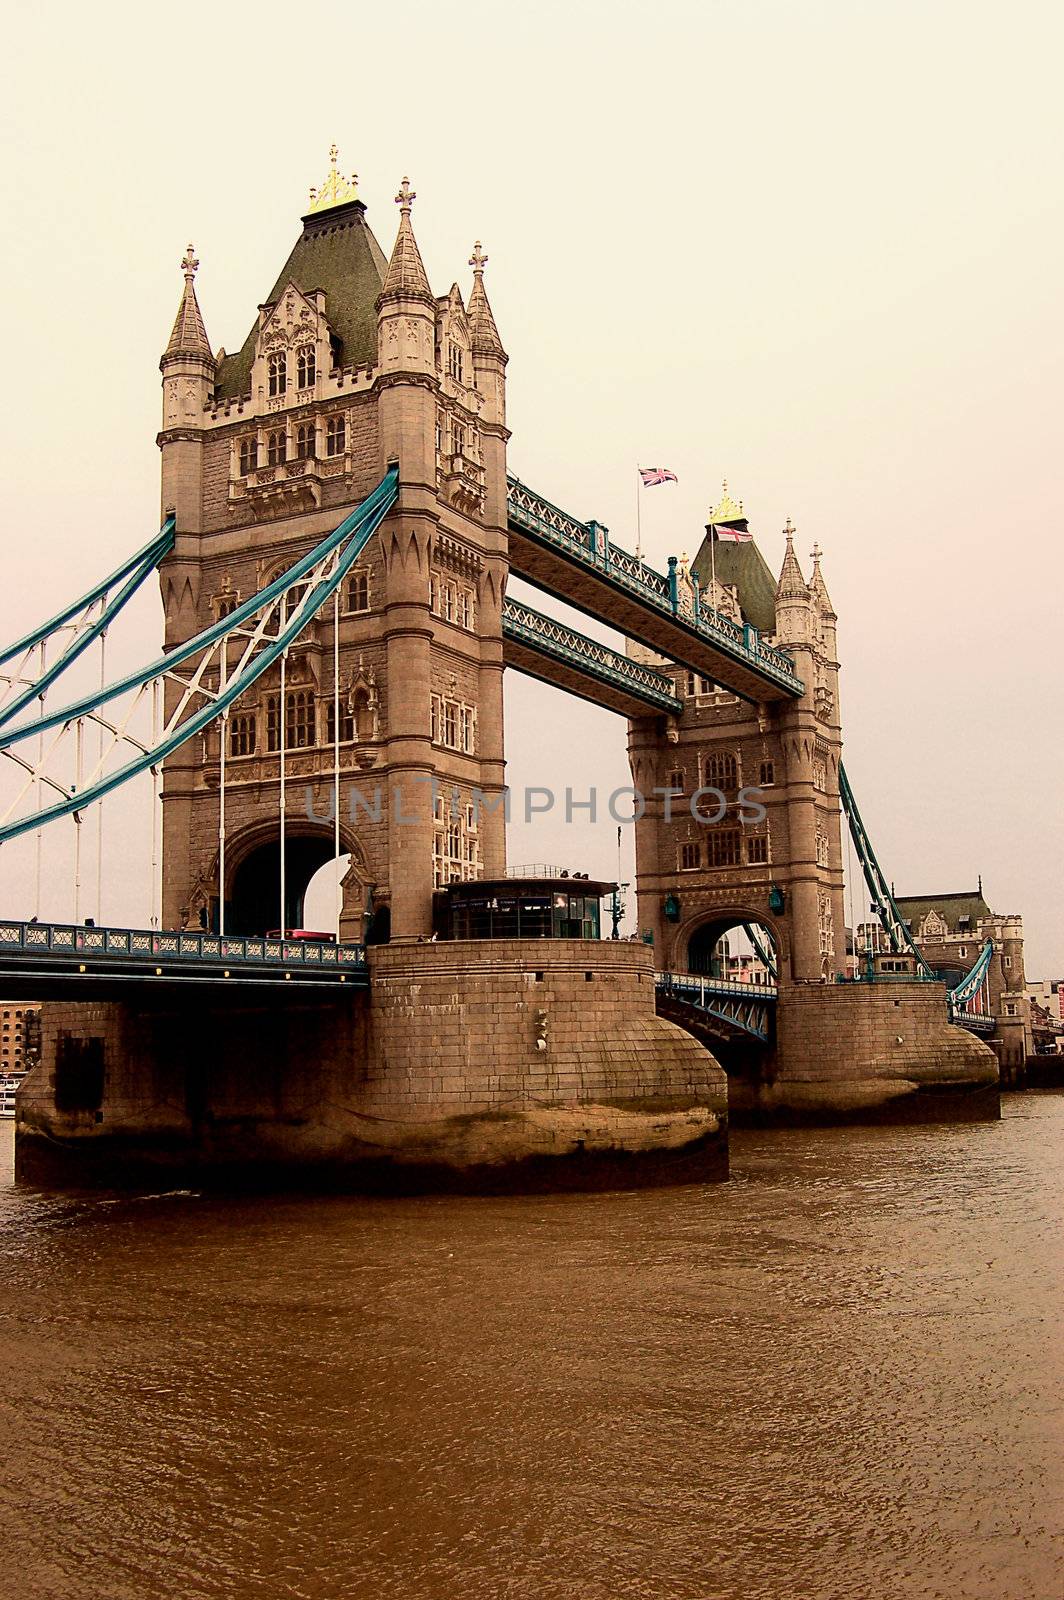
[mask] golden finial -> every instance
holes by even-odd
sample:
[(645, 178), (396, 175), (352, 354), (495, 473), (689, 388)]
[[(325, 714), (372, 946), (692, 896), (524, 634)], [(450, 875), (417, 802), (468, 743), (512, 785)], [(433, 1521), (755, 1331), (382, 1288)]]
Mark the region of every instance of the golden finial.
[(482, 253), (482, 244), (479, 240), (474, 243), (473, 252), (468, 264), (473, 268), (475, 277), (482, 275), (484, 267), (488, 261), (488, 256)]
[(338, 170), (338, 147), (334, 142), (329, 149), (330, 170), (324, 182), (319, 187), (311, 187), (309, 211), (313, 213), (345, 204), (357, 199), (357, 174), (352, 173), (350, 179), (346, 179)]
[(722, 493), (721, 498), (717, 505), (710, 510), (709, 519), (711, 524), (725, 523), (742, 519), (744, 515), (742, 501), (737, 502), (729, 495), (727, 478), (722, 481)]
[(189, 243), (184, 257), (181, 263), (181, 267), (187, 282), (191, 283), (199, 266), (199, 261), (195, 257), (193, 244)]
[(409, 217), (412, 203), (416, 198), (416, 192), (411, 190), (408, 177), (404, 175), (402, 179), (399, 192), (395, 197), (395, 203), (400, 206), (401, 214)]

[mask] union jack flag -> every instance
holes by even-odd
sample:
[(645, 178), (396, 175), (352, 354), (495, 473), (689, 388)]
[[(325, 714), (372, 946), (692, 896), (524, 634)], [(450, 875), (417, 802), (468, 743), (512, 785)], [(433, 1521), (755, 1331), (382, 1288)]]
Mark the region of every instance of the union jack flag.
[(654, 468), (638, 469), (642, 480), (642, 485), (646, 487), (659, 485), (668, 482), (678, 482), (676, 474), (667, 469), (656, 467)]

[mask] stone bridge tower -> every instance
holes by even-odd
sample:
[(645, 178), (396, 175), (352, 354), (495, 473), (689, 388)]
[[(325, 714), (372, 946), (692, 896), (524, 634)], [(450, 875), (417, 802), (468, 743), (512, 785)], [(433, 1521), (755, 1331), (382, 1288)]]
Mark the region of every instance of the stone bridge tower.
[[(405, 177), (398, 195), (399, 228), (389, 260), (378, 247), (354, 183), (338, 174), (334, 146), (330, 173), (302, 220), (302, 231), (238, 352), (212, 351), (197, 300), (192, 247), (184, 260), (185, 287), (161, 368), (163, 376), (162, 510), (176, 513), (176, 544), (161, 573), (167, 646), (184, 641), (255, 593), (333, 529), (376, 485), (390, 462), (399, 462), (399, 500), (346, 583), (340, 605), (341, 850), (352, 858), (344, 889), (343, 926), (347, 937), (414, 938), (430, 931), (433, 885), (504, 871), (501, 605), (507, 572), (505, 354), (483, 284), (486, 258), (475, 245), (468, 302), (456, 282), (442, 297), (431, 289), (410, 219), (414, 195)], [(334, 853), (331, 807), (334, 769), (333, 618), (330, 605), (289, 649), (283, 706), (277, 668), (265, 675), (209, 734), (173, 753), (163, 774), (163, 925), (216, 923), (223, 896), (228, 932), (299, 925), (308, 880)], [(286, 907), (279, 905), (279, 750), (283, 737), (287, 761)], [(227, 745), (225, 884), (219, 882), (219, 740)], [(446, 790), (433, 801), (430, 778)]]
[(839, 770), (841, 753), (836, 620), (820, 566), (820, 551), (814, 546), (812, 574), (807, 584), (794, 551), (794, 530), (788, 521), (783, 567), (775, 583), (750, 533), (741, 505), (728, 496), (726, 484), (722, 500), (711, 512), (705, 539), (690, 569), (681, 562), (681, 583), (700, 585), (702, 613), (715, 608), (735, 621), (745, 621), (790, 653), (807, 691), (798, 702), (752, 705), (695, 674), (668, 662), (684, 705), (682, 716), (665, 724), (651, 716), (630, 723), (629, 748), (634, 785), (647, 798), (646, 813), (635, 827), (639, 931), (652, 937), (659, 967), (676, 971), (707, 971), (719, 939), (735, 926), (759, 925), (772, 936), (781, 982), (829, 980), (845, 968), (843, 872)]

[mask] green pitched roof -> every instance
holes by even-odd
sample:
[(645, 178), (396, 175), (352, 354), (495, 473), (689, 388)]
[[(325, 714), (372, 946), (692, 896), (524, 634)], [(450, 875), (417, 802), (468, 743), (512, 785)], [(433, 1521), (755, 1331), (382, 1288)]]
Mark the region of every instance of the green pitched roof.
[(993, 915), (980, 890), (933, 896), (895, 897), (895, 902), (903, 919), (909, 922), (914, 932), (918, 931), (921, 923), (929, 911), (934, 910), (943, 920), (952, 934), (962, 931), (959, 925), (962, 919), (968, 919), (968, 927), (965, 931), (975, 932), (977, 922)]
[[(360, 200), (303, 217), (303, 230), (264, 304), (274, 304), (290, 280), (307, 296), (319, 288), (326, 293), (325, 316), (341, 344), (340, 361), (344, 366), (375, 364), (377, 357), (376, 303), (388, 264), (365, 218), (365, 207)], [(219, 398), (235, 398), (249, 393), (258, 324), (257, 318), (240, 351), (220, 362), (216, 390)]]
[(702, 586), (708, 586), (714, 567), (718, 584), (736, 587), (743, 618), (762, 633), (774, 633), (776, 582), (755, 542), (717, 542), (712, 562), (710, 551), (710, 537), (708, 532), (690, 568)]

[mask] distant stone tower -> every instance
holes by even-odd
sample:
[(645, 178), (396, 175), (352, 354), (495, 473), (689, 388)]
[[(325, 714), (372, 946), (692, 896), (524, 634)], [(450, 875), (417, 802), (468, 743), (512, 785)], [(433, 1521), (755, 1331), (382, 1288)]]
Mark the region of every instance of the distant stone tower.
[[(507, 571), (505, 355), (484, 287), (485, 256), (476, 244), (468, 305), (456, 283), (442, 298), (432, 293), (411, 224), (412, 191), (405, 177), (397, 197), (400, 227), (388, 261), (371, 233), (354, 182), (338, 174), (334, 146), (327, 181), (312, 197), (301, 233), (239, 352), (212, 354), (195, 292), (192, 247), (182, 264), (186, 280), (173, 332), (163, 358), (162, 501), (176, 516), (176, 543), (161, 572), (167, 646), (181, 643), (259, 590), (323, 537), (372, 490), (391, 461), (399, 462), (399, 501), (346, 583), (341, 602), (341, 850), (352, 858), (344, 889), (343, 927), (347, 937), (414, 938), (430, 932), (433, 885), (505, 871), (501, 608)], [(227, 723), (225, 884), (219, 883), (219, 725), (174, 753), (163, 766), (163, 922), (168, 927), (216, 922), (223, 897), (228, 932), (300, 925), (307, 882), (334, 853), (330, 812), (334, 766), (333, 621), (330, 605), (288, 651), (284, 706), (276, 667), (233, 707)], [(279, 906), (279, 748), (283, 736), (287, 762), (286, 907)], [(428, 779), (447, 789), (433, 804)]]
[[(804, 581), (787, 523), (785, 557), (777, 584), (749, 534), (747, 518), (724, 487), (723, 498), (711, 512), (705, 539), (690, 569), (680, 562), (681, 586), (699, 584), (702, 615), (714, 610), (749, 625), (790, 654), (807, 691), (798, 702), (752, 705), (670, 662), (684, 714), (668, 724), (650, 716), (630, 723), (629, 748), (634, 784), (647, 799), (645, 816), (635, 825), (639, 928), (652, 938), (660, 968), (709, 972), (720, 940), (734, 927), (759, 925), (772, 936), (782, 982), (828, 980), (845, 967), (843, 874), (839, 772), (841, 753), (836, 621), (815, 546), (811, 579)], [(697, 807), (705, 817), (721, 817), (706, 827), (692, 816), (692, 799), (700, 789), (721, 792), (702, 796)], [(739, 794), (753, 788), (766, 814), (761, 820)]]

